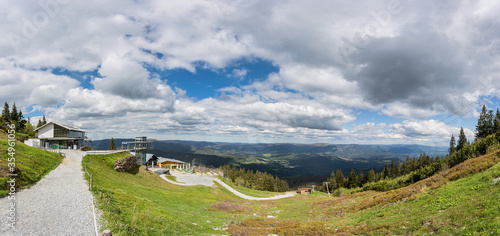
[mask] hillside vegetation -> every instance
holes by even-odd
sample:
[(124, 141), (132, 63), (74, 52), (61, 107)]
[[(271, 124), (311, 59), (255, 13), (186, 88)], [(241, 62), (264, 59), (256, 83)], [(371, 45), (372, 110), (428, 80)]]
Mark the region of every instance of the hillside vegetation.
[[(43, 178), (47, 174), (58, 166), (61, 162), (63, 158), (60, 154), (58, 154), (35, 148), (28, 146), (21, 142), (16, 141), (14, 147), (15, 151), (14, 153), (15, 163), (16, 185), (16, 189), (29, 187)], [(2, 130), (0, 130), (0, 197), (7, 195), (10, 191), (6, 182), (11, 178), (6, 175), (12, 173), (9, 169), (8, 165), (10, 156), (8, 151), (9, 145), (7, 134)]]
[(128, 156), (128, 152), (107, 155), (87, 155), (82, 159), (89, 173), (93, 174), (93, 185), (92, 192), (96, 198), (99, 207), (103, 212), (108, 225), (105, 227), (112, 230), (114, 235), (195, 235), (222, 234), (221, 229), (231, 221), (231, 216), (220, 212), (210, 211), (210, 207), (219, 202), (230, 201), (237, 198), (224, 188), (201, 187), (189, 187), (179, 186), (168, 183), (152, 172), (146, 171), (144, 166), (139, 166), (128, 172), (118, 172), (113, 169), (113, 163)]
[(500, 227), (500, 208), (497, 203), (500, 195), (500, 184), (494, 185), (492, 180), (500, 176), (500, 164), (494, 164), (500, 162), (499, 151), (469, 160), (450, 169), (440, 172), (432, 177), (400, 189), (384, 192), (367, 191), (335, 198), (327, 198), (323, 195), (312, 197), (308, 200), (297, 198), (298, 201), (283, 200), (274, 204), (273, 212), (279, 212), (275, 219), (257, 218), (248, 219), (229, 227), (229, 232), (234, 235), (265, 235), (269, 234), (288, 235), (298, 235), (365, 234), (379, 235), (388, 234), (402, 235), (409, 234), (473, 235), (498, 235)]
[(113, 162), (127, 156), (123, 153), (100, 156), (87, 155), (83, 161), (87, 166), (89, 172), (94, 174), (93, 192), (97, 199), (99, 208), (103, 210), (109, 228), (117, 235), (220, 235), (224, 234), (241, 235), (266, 235), (271, 234), (290, 235), (373, 234), (431, 234), (457, 235), (500, 234), (500, 208), (497, 203), (500, 192), (500, 184), (493, 186), (493, 179), (500, 177), (500, 151), (495, 151), (489, 154), (470, 159), (451, 168), (442, 170), (430, 177), (405, 187), (385, 192), (365, 191), (343, 196), (328, 198), (326, 194), (319, 192), (306, 196), (299, 195), (291, 198), (272, 201), (250, 201), (239, 199), (221, 187), (186, 187), (171, 185), (143, 167), (138, 167), (128, 172), (118, 172), (113, 169)]

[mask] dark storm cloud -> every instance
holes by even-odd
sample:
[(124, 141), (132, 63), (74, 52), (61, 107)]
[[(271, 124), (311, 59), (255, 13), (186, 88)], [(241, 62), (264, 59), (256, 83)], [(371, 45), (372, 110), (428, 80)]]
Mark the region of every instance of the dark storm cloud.
[(404, 102), (420, 108), (455, 110), (449, 100), (463, 99), (456, 95), (470, 84), (465, 75), (467, 67), (467, 62), (460, 54), (456, 43), (445, 35), (420, 26), (403, 32), (399, 36), (391, 37), (372, 38), (366, 46), (351, 56), (351, 61), (354, 65), (352, 69), (345, 71), (345, 77), (350, 80), (356, 81), (363, 90), (365, 99), (373, 104), (385, 104), (395, 102)]

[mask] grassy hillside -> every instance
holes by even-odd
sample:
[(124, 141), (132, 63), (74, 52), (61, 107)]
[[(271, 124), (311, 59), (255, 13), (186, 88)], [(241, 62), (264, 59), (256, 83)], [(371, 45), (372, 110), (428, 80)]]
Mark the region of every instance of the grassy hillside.
[[(54, 153), (30, 147), (16, 140), (14, 159), (15, 157), (16, 171), (17, 176), (16, 181), (16, 188), (23, 188), (28, 187), (37, 182), (52, 170), (56, 168), (61, 162), (63, 157), (59, 154)], [(7, 136), (3, 131), (0, 131), (0, 196), (4, 196), (10, 192), (7, 187), (8, 176), (6, 175), (11, 173), (8, 168), (9, 159), (8, 150), (9, 146)]]
[[(328, 198), (326, 194), (319, 192), (305, 196), (300, 195), (291, 198), (272, 201), (250, 201), (239, 199), (221, 187), (186, 187), (171, 185), (154, 174), (138, 167), (127, 173), (120, 173), (112, 170), (112, 162), (124, 158), (127, 154), (116, 154), (104, 156), (84, 156), (89, 172), (94, 173), (94, 185), (93, 192), (98, 199), (98, 203), (115, 235), (208, 235), (212, 234), (253, 235), (294, 235), (369, 234), (375, 235), (388, 234), (427, 234), (434, 233), (442, 235), (500, 235), (500, 208), (497, 203), (500, 195), (500, 184), (492, 185), (493, 179), (500, 177), (500, 150), (489, 154), (468, 160), (452, 168), (444, 170), (433, 176), (406, 187), (385, 192), (366, 191), (339, 197)], [(246, 192), (252, 195), (259, 194), (252, 191)]]
[(186, 187), (169, 184), (154, 173), (146, 171), (143, 167), (138, 167), (128, 172), (118, 172), (113, 169), (113, 162), (124, 158), (129, 154), (123, 153), (107, 155), (86, 155), (82, 161), (87, 164), (87, 170), (94, 175), (92, 191), (97, 200), (99, 208), (103, 210), (106, 219), (109, 224), (105, 227), (112, 230), (114, 235), (193, 235), (224, 234), (221, 230), (227, 223), (231, 222), (231, 216), (222, 212), (211, 211), (211, 206), (219, 202), (233, 201), (235, 197), (229, 191), (214, 187)]
[(285, 200), (277, 202), (273, 211), (278, 213), (274, 219), (256, 218), (248, 219), (229, 227), (230, 234), (239, 235), (294, 234), (330, 235), (335, 233), (350, 234), (370, 234), (374, 235), (391, 234), (401, 235), (410, 234), (428, 234), (435, 233), (443, 235), (476, 235), (481, 234), (496, 235), (500, 234), (500, 208), (497, 203), (500, 195), (500, 184), (493, 185), (493, 179), (500, 177), (500, 152), (493, 153), (469, 160), (448, 170), (443, 171), (429, 178), (403, 188), (385, 192), (367, 191), (335, 198), (326, 198), (324, 194), (311, 197), (306, 200), (299, 198)]

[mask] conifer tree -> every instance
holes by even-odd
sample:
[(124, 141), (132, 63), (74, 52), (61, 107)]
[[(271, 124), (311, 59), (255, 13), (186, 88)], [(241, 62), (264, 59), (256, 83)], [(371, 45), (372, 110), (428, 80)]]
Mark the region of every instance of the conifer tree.
[(111, 139), (109, 147), (109, 150), (116, 150), (115, 143), (114, 144), (114, 140), (112, 137)]
[(337, 169), (336, 176), (336, 181), (339, 188), (344, 187), (345, 179), (344, 175), (343, 174), (341, 169)]
[(396, 176), (397, 176), (401, 175), (402, 171), (402, 168), (400, 159), (398, 159), (396, 167)]
[(10, 119), (11, 123), (17, 124), (15, 125), (17, 126), (19, 122), (19, 120), (17, 108), (15, 104), (15, 102), (12, 107), (12, 110), (10, 114)]
[(367, 173), (366, 178), (366, 182), (374, 182), (376, 179), (376, 175), (374, 170), (372, 169), (370, 169)]
[(36, 128), (38, 128), (42, 126), (43, 124), (42, 125), (42, 120), (38, 120), (38, 122)]
[(494, 133), (494, 123), (495, 117), (492, 110), (489, 110), (486, 118), (487, 130), (486, 136), (490, 135)]
[(495, 118), (493, 124), (493, 133), (496, 133), (500, 131), (500, 111), (497, 107), (496, 115), (495, 113)]
[(9, 106), (7, 102), (6, 103), (5, 101), (4, 106), (1, 117), (0, 117), (2, 122), (4, 123), (6, 122), (10, 122), (11, 117), (10, 114), (10, 110)]
[(391, 162), (390, 172), (390, 176), (392, 177), (396, 177), (397, 173), (397, 170), (393, 159)]
[(21, 110), (19, 110), (18, 117), (18, 121), (19, 119), (18, 125), (17, 127), (18, 131), (23, 132), (25, 128), (27, 122), (24, 118), (23, 114)]
[(461, 128), (459, 136), (458, 143), (456, 149), (457, 153), (459, 151), (467, 145), (465, 144), (469, 144), (468, 143), (466, 136), (462, 127)]
[(453, 134), (452, 134), (450, 142), (449, 153), (449, 155), (451, 155), (456, 152), (455, 151), (456, 142), (454, 137)]
[(349, 176), (348, 185), (349, 188), (356, 188), (358, 186), (358, 182), (357, 177), (355, 173), (354, 169), (351, 168), (351, 171)]
[(387, 162), (386, 164), (383, 171), (383, 175), (384, 179), (385, 177), (389, 177), (390, 173), (389, 167)]
[(44, 114), (42, 120), (42, 125), (48, 124), (47, 123), (46, 119)]
[(333, 170), (330, 176), (327, 180), (328, 183), (329, 181), (330, 188), (333, 189), (337, 189), (338, 187), (336, 180), (335, 170), (334, 172)]
[(357, 177), (358, 181), (358, 186), (363, 186), (363, 185), (365, 182), (364, 174), (363, 174), (362, 170), (360, 170)]
[(485, 105), (483, 105), (482, 109), (482, 113), (481, 111), (478, 121), (478, 123), (476, 126), (476, 132), (475, 136), (476, 140), (482, 138), (486, 137), (488, 134), (489, 127), (488, 112)]

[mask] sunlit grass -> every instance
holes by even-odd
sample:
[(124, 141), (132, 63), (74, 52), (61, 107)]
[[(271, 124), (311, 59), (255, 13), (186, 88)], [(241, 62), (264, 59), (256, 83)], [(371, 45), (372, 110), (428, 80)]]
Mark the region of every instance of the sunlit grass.
[[(36, 148), (28, 146), (23, 143), (16, 141), (14, 156), (15, 160), (11, 163), (15, 163), (16, 172), (17, 176), (15, 177), (16, 181), (16, 188), (26, 188), (41, 180), (46, 175), (60, 164), (63, 158), (61, 155)], [(7, 182), (10, 177), (6, 174), (12, 174), (8, 165), (10, 156), (8, 151), (9, 145), (6, 134), (2, 131), (0, 131), (0, 197), (4, 196), (10, 192), (7, 187)]]
[(223, 212), (209, 211), (209, 207), (221, 201), (236, 198), (231, 194), (218, 188), (211, 187), (191, 186), (187, 187), (170, 184), (152, 172), (146, 171), (144, 167), (138, 167), (128, 172), (118, 172), (112, 168), (113, 162), (124, 158), (130, 154), (124, 153), (107, 155), (86, 155), (82, 161), (87, 164), (88, 171), (94, 174), (92, 193), (96, 196), (99, 208), (103, 210), (105, 219), (109, 223), (106, 227), (112, 230), (114, 235), (191, 235), (224, 234), (221, 230), (230, 220), (231, 216)]

